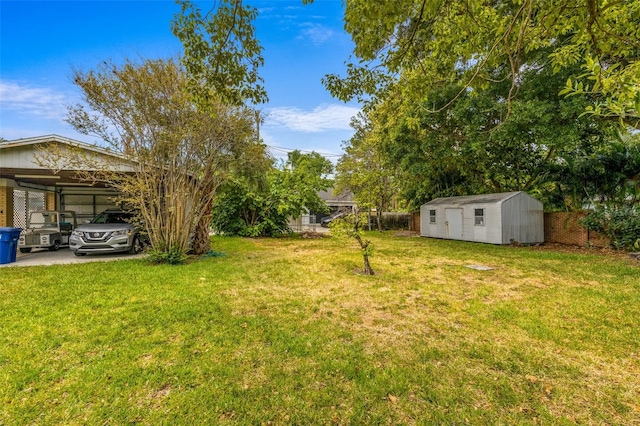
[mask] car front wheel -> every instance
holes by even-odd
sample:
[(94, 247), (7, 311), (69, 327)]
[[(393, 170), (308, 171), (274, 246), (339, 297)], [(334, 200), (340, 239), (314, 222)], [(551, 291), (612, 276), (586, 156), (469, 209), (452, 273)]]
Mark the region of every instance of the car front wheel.
[(128, 252), (130, 254), (137, 254), (141, 252), (143, 250), (143, 246), (141, 241), (140, 240), (139, 236), (134, 236), (134, 238), (131, 247)]

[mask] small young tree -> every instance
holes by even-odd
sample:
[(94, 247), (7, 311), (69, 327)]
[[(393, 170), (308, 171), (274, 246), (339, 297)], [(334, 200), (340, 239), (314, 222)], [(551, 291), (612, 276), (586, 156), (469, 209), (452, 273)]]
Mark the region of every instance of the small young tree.
[(337, 236), (344, 236), (355, 239), (358, 243), (363, 257), (363, 262), (364, 266), (362, 271), (364, 275), (376, 275), (370, 265), (369, 259), (373, 254), (374, 248), (370, 240), (362, 238), (363, 225), (368, 222), (368, 215), (359, 213), (356, 207), (355, 212), (343, 218), (332, 221), (330, 225), (331, 233)]

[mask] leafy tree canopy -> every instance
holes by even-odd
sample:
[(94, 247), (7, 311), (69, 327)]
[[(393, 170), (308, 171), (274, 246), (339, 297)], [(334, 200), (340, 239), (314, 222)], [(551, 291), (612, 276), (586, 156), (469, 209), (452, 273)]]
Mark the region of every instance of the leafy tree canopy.
[(306, 154), (296, 150), (288, 154), (288, 159), (276, 167), (274, 162), (267, 168), (239, 171), (233, 179), (225, 184), (215, 202), (213, 220), (214, 229), (227, 235), (256, 236), (272, 236), (290, 232), (288, 223), (290, 219), (298, 217), (307, 210), (320, 211), (328, 211), (326, 204), (319, 196), (318, 192), (329, 188), (333, 182), (327, 177), (333, 170), (331, 162), (314, 152)]
[(350, 192), (354, 194), (354, 198), (360, 208), (376, 208), (378, 230), (382, 230), (382, 212), (387, 211), (391, 203), (398, 193), (398, 182), (394, 175), (395, 167), (389, 163), (389, 158), (382, 150), (384, 134), (384, 126), (372, 123), (367, 115), (363, 113), (353, 119), (351, 125), (355, 132), (351, 139), (344, 143), (345, 153), (338, 162), (336, 169), (336, 181), (335, 188), (336, 192)]
[(356, 60), (347, 64), (347, 76), (327, 75), (323, 81), (334, 96), (346, 100), (356, 97), (362, 100), (370, 95), (379, 98), (393, 85), (402, 85), (402, 95), (406, 97), (421, 96), (431, 88), (461, 82), (461, 86), (441, 108), (446, 108), (470, 87), (477, 91), (485, 89), (497, 80), (491, 74), (496, 68), (505, 67), (511, 85), (507, 100), (516, 97), (518, 80), (527, 69), (527, 54), (540, 49), (549, 49), (548, 56), (555, 71), (571, 68), (572, 72), (561, 91), (567, 94), (591, 94), (591, 103), (584, 108), (587, 113), (614, 116), (635, 127), (640, 125), (640, 15), (640, 3), (636, 0), (521, 0), (508, 2), (497, 0), (413, 0), (401, 2), (390, 0), (372, 2), (368, 0), (346, 0), (345, 27), (355, 43), (354, 56)]
[(261, 45), (256, 37), (253, 22), (257, 15), (257, 9), (243, 5), (243, 0), (221, 0), (214, 2), (211, 9), (203, 15), (202, 10), (190, 0), (176, 0), (181, 7), (181, 12), (177, 14), (172, 22), (172, 32), (182, 43), (184, 50), (182, 61), (189, 76), (189, 88), (194, 95), (199, 107), (206, 109), (212, 97), (220, 99), (225, 103), (237, 106), (249, 101), (255, 104), (267, 102), (267, 94), (258, 71), (264, 62)]
[[(581, 206), (585, 197), (584, 188), (578, 187), (560, 189), (556, 182), (560, 173), (569, 173), (566, 166), (581, 152), (591, 152), (610, 143), (615, 124), (605, 120), (593, 120), (580, 116), (589, 100), (583, 95), (561, 98), (556, 95), (571, 70), (567, 69), (554, 73), (543, 50), (531, 55), (528, 69), (521, 73), (518, 84), (519, 96), (510, 103), (505, 101), (511, 89), (511, 81), (502, 77), (509, 71), (502, 66), (492, 72), (497, 81), (482, 91), (467, 90), (460, 93), (462, 83), (453, 83), (428, 90), (421, 101), (400, 96), (390, 96), (367, 113), (377, 125), (381, 148), (397, 168), (404, 195), (412, 208), (416, 208), (424, 202), (437, 197), (463, 195), (475, 193), (523, 190), (534, 193), (545, 202), (546, 208), (563, 208), (567, 205)], [(457, 98), (447, 109), (443, 108), (453, 97)]]

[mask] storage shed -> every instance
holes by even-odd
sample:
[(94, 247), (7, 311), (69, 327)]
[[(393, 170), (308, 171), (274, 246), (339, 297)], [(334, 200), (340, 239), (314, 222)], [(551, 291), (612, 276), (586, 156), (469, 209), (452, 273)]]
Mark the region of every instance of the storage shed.
[(515, 242), (526, 244), (544, 243), (543, 204), (523, 191), (513, 192), (442, 198), (435, 199), (421, 206), (420, 225), (421, 236), (437, 238), (461, 240), (497, 244), (508, 244)]

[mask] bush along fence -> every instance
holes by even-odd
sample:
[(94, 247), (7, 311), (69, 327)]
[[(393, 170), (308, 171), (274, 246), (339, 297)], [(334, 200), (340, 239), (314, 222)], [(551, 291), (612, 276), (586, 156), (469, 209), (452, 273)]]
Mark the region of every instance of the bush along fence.
[(582, 225), (591, 230), (607, 236), (610, 240), (611, 246), (617, 249), (632, 250), (640, 251), (640, 205), (627, 204), (610, 206), (604, 205), (599, 205), (584, 218), (581, 222)]
[[(418, 220), (417, 224), (417, 228), (412, 228), (415, 215), (407, 212), (383, 212), (381, 220), (382, 230), (410, 230), (419, 232), (419, 213), (417, 216)], [(371, 229), (373, 230), (377, 229), (377, 217), (374, 212), (371, 215)], [(368, 227), (364, 225), (363, 229), (368, 229)]]

